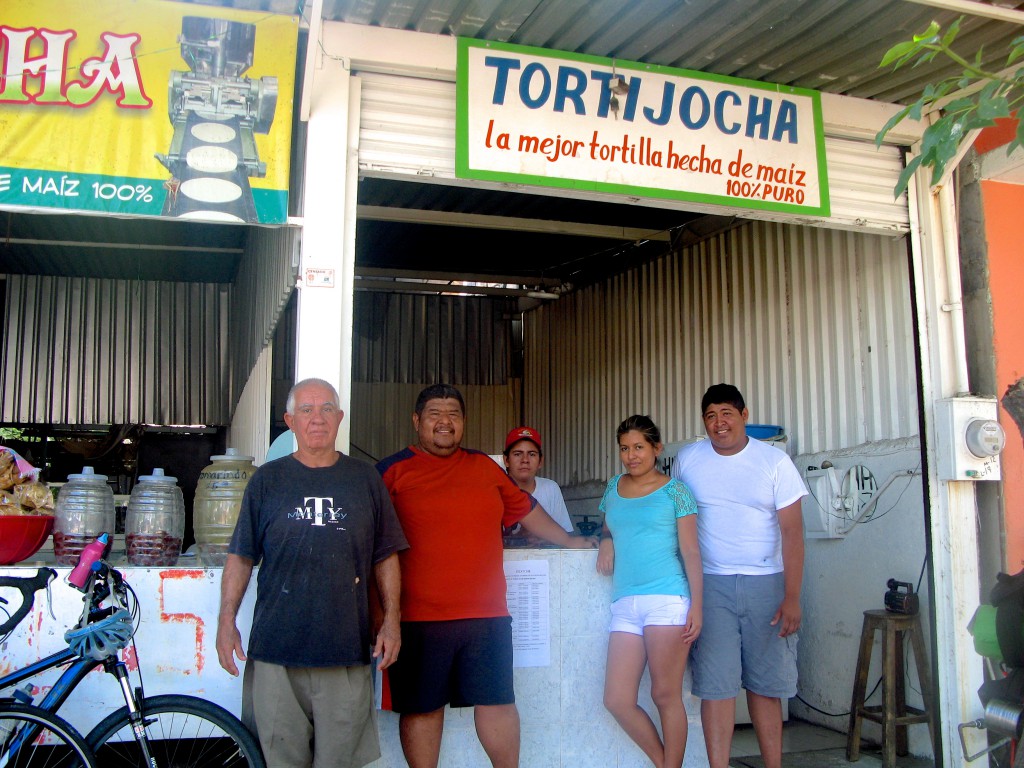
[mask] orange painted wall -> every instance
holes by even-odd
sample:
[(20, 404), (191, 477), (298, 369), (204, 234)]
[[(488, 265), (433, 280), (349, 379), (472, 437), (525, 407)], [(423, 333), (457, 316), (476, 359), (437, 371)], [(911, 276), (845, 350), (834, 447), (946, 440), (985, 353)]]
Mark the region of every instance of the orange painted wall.
[[(1024, 253), (1020, 222), (1024, 206), (1024, 186), (983, 180), (982, 186), (993, 311), (997, 396), (1001, 397), (1009, 386), (1024, 376)], [(1007, 561), (1004, 565), (1008, 572), (1017, 572), (1024, 564), (1024, 436), (1010, 417), (1000, 410), (1000, 421), (1006, 433), (1006, 447), (1002, 455), (1002, 468)]]

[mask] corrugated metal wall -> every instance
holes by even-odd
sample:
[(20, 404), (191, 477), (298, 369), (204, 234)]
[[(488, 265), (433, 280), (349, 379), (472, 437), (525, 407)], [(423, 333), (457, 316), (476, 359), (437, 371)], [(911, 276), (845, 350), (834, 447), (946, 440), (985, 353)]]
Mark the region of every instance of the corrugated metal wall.
[(9, 275), (6, 279), (0, 415), (2, 422), (76, 424), (146, 423), (159, 424), (225, 424), (228, 416), (228, 375), (225, 349), (228, 311), (228, 286), (216, 284), (155, 282), (41, 276)]
[(457, 385), (466, 400), (467, 420), (464, 445), (489, 452), (500, 450), (505, 433), (517, 424), (519, 380), (510, 378), (511, 316), (515, 303), (508, 299), (357, 292), (355, 298), (351, 440), (352, 456), (378, 460), (413, 442), (411, 416), (418, 393), (426, 385), (441, 382)]
[(729, 380), (745, 391), (752, 422), (784, 425), (791, 454), (836, 449), (875, 440), (912, 436), (918, 432), (915, 364), (907, 252), (903, 239), (755, 221), (527, 314), (524, 420), (539, 427), (546, 439), (546, 470), (555, 481), (569, 485), (606, 478), (617, 469), (614, 435), (617, 424), (631, 413), (649, 413), (660, 426), (666, 443), (703, 434), (699, 411), (700, 398), (709, 384)]
[(271, 386), (271, 370), (273, 355), (273, 348), (267, 345), (259, 356), (235, 409), (233, 419), (227, 434), (227, 446), (237, 449), (240, 454), (253, 456), (257, 465), (264, 463), (270, 443), (271, 420), (270, 416)]
[[(416, 442), (411, 419), (416, 399), (425, 384), (421, 383), (408, 384), (366, 383), (355, 382), (353, 386), (350, 443), (350, 456), (374, 462)], [(503, 449), (503, 440), (508, 431), (520, 423), (517, 404), (519, 381), (510, 380), (506, 384), (493, 386), (457, 385), (465, 400), (467, 413), (463, 446), (491, 453), (500, 453)]]
[(511, 343), (510, 316), (514, 309), (514, 301), (476, 297), (442, 296), (371, 292), (356, 292), (354, 303), (353, 379), (358, 382), (403, 383), (451, 383), (457, 385), (503, 385), (508, 378)]
[[(230, 402), (233, 409), (239, 400), (259, 357), (270, 343), (277, 323), (295, 286), (298, 270), (301, 229), (296, 227), (273, 228), (250, 227), (244, 253), (235, 281), (232, 286), (232, 301), (229, 324), (231, 364), (231, 381)], [(242, 416), (247, 420), (254, 418), (265, 418), (266, 403), (253, 403), (259, 412)], [(265, 376), (263, 372), (256, 371), (254, 375)]]
[[(19, 423), (100, 424), (138, 423), (226, 425), (296, 283), (298, 228), (250, 228), (246, 249), (234, 285), (11, 275), (6, 278), (0, 421)], [(252, 404), (262, 414), (266, 404)], [(244, 415), (250, 423), (259, 414)]]
[[(454, 178), (455, 138), (455, 83), (393, 76), (374, 73), (360, 73), (362, 88), (359, 164), (361, 171), (405, 174), (421, 177)], [(892, 192), (903, 166), (898, 148), (887, 146), (876, 148), (872, 142), (855, 141), (827, 136), (825, 142), (832, 209), (831, 218), (807, 219), (806, 224), (905, 233), (909, 228), (909, 216), (905, 195), (894, 201)], [(736, 215), (764, 220), (793, 220), (782, 215), (705, 205), (665, 201), (665, 206), (721, 215), (734, 211)]]

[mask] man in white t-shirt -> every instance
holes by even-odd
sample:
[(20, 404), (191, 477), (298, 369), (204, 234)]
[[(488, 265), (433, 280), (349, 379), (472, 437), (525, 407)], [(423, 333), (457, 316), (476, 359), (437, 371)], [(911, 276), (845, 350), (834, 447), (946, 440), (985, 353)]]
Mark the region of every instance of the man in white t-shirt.
[(701, 714), (710, 768), (727, 768), (735, 719), (735, 699), (741, 688), (746, 689), (748, 707), (766, 768), (781, 768), (782, 724), (781, 699), (796, 695), (796, 634), (801, 622), (800, 594), (804, 552), (801, 499), (808, 492), (796, 467), (786, 453), (772, 445), (748, 438), (745, 427), (749, 415), (740, 391), (734, 385), (720, 384), (709, 387), (702, 400), (702, 418), (708, 438), (681, 448), (671, 473), (687, 485), (698, 502), (698, 535), (704, 569), (704, 622), (701, 635), (693, 648), (693, 693), (702, 699)]
[(538, 477), (537, 473), (543, 465), (543, 454), (541, 436), (537, 430), (526, 426), (513, 429), (507, 435), (503, 454), (505, 467), (508, 474), (520, 488), (531, 494), (550, 516), (569, 533), (574, 533), (574, 528), (558, 484), (547, 478)]

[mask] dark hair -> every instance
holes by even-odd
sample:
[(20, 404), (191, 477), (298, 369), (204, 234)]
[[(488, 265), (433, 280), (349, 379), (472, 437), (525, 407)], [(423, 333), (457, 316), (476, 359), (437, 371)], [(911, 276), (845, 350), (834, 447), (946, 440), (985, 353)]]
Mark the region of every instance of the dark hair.
[(465, 417), (466, 411), (464, 399), (460, 391), (452, 385), (444, 384), (436, 384), (427, 387), (420, 392), (417, 398), (415, 406), (415, 413), (420, 416), (428, 401), (435, 399), (453, 399), (457, 400)]
[(636, 431), (640, 432), (648, 443), (655, 447), (661, 443), (661, 438), (660, 431), (648, 415), (633, 415), (624, 420), (619, 426), (616, 433), (617, 442), (624, 435), (631, 431)]
[(729, 404), (735, 407), (739, 411), (745, 410), (745, 403), (743, 397), (738, 388), (731, 384), (720, 383), (709, 387), (702, 398), (701, 405), (701, 414), (703, 415), (709, 406), (715, 404)]

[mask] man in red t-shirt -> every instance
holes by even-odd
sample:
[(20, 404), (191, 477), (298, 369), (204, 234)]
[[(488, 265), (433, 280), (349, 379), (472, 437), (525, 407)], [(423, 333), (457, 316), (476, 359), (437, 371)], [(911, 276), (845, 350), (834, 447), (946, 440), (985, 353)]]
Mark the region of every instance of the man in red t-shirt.
[(399, 554), (403, 578), (401, 602), (402, 653), (389, 671), (392, 708), (400, 714), (400, 738), (409, 768), (437, 768), (446, 706), (459, 707), (473, 706), (478, 737), (493, 766), (503, 768), (519, 766), (519, 718), (512, 683), (512, 642), (502, 558), (502, 528), (521, 522), (532, 534), (569, 548), (594, 548), (595, 540), (569, 534), (547, 515), (531, 496), (517, 486), (487, 454), (462, 448), (466, 408), (461, 393), (450, 385), (434, 385), (420, 392), (412, 419), (419, 442), (378, 463), (410, 547)]

